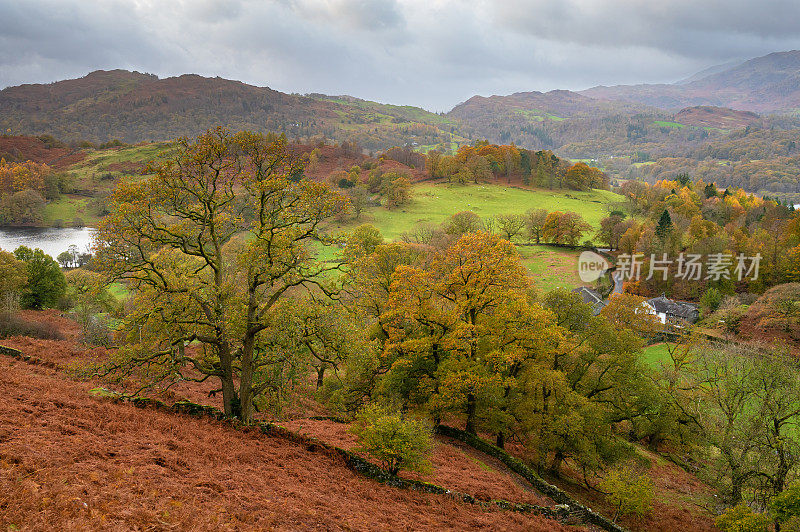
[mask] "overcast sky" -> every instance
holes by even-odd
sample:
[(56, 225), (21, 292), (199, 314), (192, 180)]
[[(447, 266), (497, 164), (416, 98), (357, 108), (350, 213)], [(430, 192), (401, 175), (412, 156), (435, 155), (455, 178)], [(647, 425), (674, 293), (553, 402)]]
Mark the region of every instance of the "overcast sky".
[(125, 68), (164, 76), (191, 73), (229, 78), (286, 92), (344, 94), (390, 103), (419, 105), (432, 110), (446, 110), (473, 95), (507, 94), (519, 91), (586, 88), (600, 84), (673, 82), (712, 65), (800, 47), (800, 1), (791, 0), (154, 0), (0, 0), (0, 87), (78, 77), (97, 69)]

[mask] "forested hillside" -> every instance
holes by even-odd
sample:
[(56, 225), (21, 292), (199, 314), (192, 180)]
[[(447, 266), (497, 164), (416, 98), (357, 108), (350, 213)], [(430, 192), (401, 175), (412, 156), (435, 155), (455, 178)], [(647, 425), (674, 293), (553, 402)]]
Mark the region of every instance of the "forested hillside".
[[(707, 105), (726, 103), (692, 99), (682, 102), (693, 107), (664, 110), (662, 103), (608, 97), (595, 91), (522, 92), (507, 96), (473, 97), (446, 113), (433, 113), (417, 107), (389, 105), (346, 96), (288, 94), (235, 81), (190, 75), (161, 79), (149, 74), (119, 70), (94, 72), (82, 78), (41, 85), (24, 85), (0, 90), (0, 129), (15, 134), (52, 135), (74, 148), (82, 142), (105, 143), (169, 140), (183, 135), (194, 136), (217, 125), (238, 129), (284, 132), (290, 138), (310, 145), (324, 138), (358, 152), (373, 153), (397, 146), (423, 153), (434, 150), (448, 155), (478, 139), (535, 150), (548, 150), (572, 160), (592, 160), (613, 177), (645, 179), (666, 178), (673, 173), (687, 172), (700, 179), (717, 181), (720, 186), (741, 186), (748, 190), (790, 199), (800, 192), (795, 155), (800, 118), (791, 115), (761, 116), (751, 112)], [(671, 86), (679, 91), (693, 86), (729, 83), (748, 91), (766, 90), (791, 74), (795, 57), (792, 53), (745, 63), (750, 69), (726, 70), (703, 76), (687, 84)], [(9, 146), (0, 156), (18, 161), (19, 147)]]
[(0, 129), (17, 134), (50, 134), (66, 141), (89, 141), (101, 143), (116, 139), (125, 142), (169, 140), (181, 136), (195, 136), (209, 128), (221, 125), (235, 129), (284, 132), (291, 137), (320, 135), (339, 140), (355, 140), (366, 148), (383, 148), (408, 142), (430, 145), (464, 139), (454, 135), (452, 124), (445, 118), (418, 108), (389, 106), (351, 99), (292, 95), (235, 81), (191, 75), (160, 79), (154, 75), (116, 70), (94, 72), (82, 78), (41, 85), (24, 85), (0, 90)]

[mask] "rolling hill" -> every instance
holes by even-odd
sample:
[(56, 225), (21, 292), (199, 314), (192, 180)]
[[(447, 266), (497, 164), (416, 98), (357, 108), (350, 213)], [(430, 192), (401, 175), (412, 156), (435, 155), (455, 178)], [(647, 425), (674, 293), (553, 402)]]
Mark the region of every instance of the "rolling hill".
[[(418, 107), (385, 104), (344, 95), (290, 94), (231, 80), (189, 74), (161, 79), (154, 75), (122, 70), (97, 71), (77, 79), (10, 87), (0, 91), (0, 129), (15, 135), (51, 135), (74, 146), (81, 140), (103, 143), (115, 139), (130, 143), (167, 140), (180, 136), (194, 136), (219, 124), (235, 130), (277, 131), (311, 145), (322, 135), (355, 152), (376, 152), (394, 146), (406, 146), (424, 152), (434, 149), (452, 150), (479, 139), (536, 150), (547, 149), (572, 160), (593, 160), (617, 178), (647, 177), (639, 166), (673, 158), (692, 159), (681, 168), (695, 174), (698, 160), (711, 156), (723, 164), (745, 158), (763, 161), (795, 155), (797, 143), (790, 138), (800, 127), (800, 120), (793, 109), (800, 108), (800, 51), (774, 53), (747, 61), (714, 66), (675, 84), (598, 87), (584, 91), (521, 92), (509, 95), (474, 96), (445, 114), (430, 112)], [(750, 186), (751, 190), (783, 194), (796, 192), (792, 160), (777, 161), (780, 173), (791, 177)], [(17, 161), (27, 147), (8, 143), (0, 146), (0, 156)], [(66, 154), (50, 150), (48, 163)], [(789, 113), (778, 116), (757, 116), (778, 111)], [(748, 178), (736, 178), (731, 184), (748, 183)]]
[(453, 135), (455, 128), (449, 119), (419, 108), (384, 105), (347, 97), (305, 96), (285, 93), (236, 81), (189, 74), (161, 79), (154, 75), (122, 70), (93, 72), (81, 78), (46, 84), (21, 85), (0, 90), (0, 130), (30, 135), (49, 134), (66, 141), (86, 140), (101, 143), (115, 138), (125, 142), (169, 140), (181, 136), (195, 136), (209, 128), (221, 125), (234, 129), (283, 132), (292, 137), (322, 135), (341, 141), (355, 141), (363, 147), (374, 149), (411, 142), (421, 146), (464, 139)]
[(580, 92), (585, 96), (603, 100), (633, 102), (665, 109), (675, 109), (694, 106), (717, 106), (762, 113), (791, 111), (800, 107), (800, 50), (777, 52), (743, 62), (714, 67), (676, 84), (653, 84), (606, 86), (598, 86)]
[(673, 121), (680, 124), (698, 127), (713, 128), (723, 130), (732, 130), (745, 128), (760, 122), (760, 118), (757, 114), (747, 111), (739, 111), (731, 109), (709, 106), (698, 106), (683, 109), (674, 115)]

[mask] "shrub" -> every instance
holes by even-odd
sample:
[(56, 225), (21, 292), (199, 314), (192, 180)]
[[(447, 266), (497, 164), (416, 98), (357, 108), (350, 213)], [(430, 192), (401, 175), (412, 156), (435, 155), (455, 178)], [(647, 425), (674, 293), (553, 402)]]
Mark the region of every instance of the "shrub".
[(749, 507), (744, 504), (740, 504), (732, 508), (730, 508), (716, 519), (715, 523), (718, 528), (724, 532), (766, 532), (770, 524), (770, 519), (767, 515), (753, 512)]
[(770, 509), (777, 522), (783, 523), (800, 516), (800, 482), (795, 482), (785, 489), (771, 500), (769, 504)]
[(630, 466), (611, 470), (600, 484), (602, 489), (608, 492), (607, 499), (615, 508), (614, 521), (620, 516), (634, 515), (642, 516), (650, 512), (654, 493), (654, 485), (651, 479), (645, 474), (637, 474)]
[(432, 430), (430, 424), (424, 421), (403, 416), (400, 412), (390, 410), (384, 407), (372, 404), (365, 407), (358, 416), (351, 430), (359, 439), (360, 446), (358, 450), (366, 453), (378, 460), (387, 471), (395, 476), (402, 469), (424, 472), (430, 470), (429, 455), (433, 447)]
[(703, 314), (707, 315), (717, 310), (722, 302), (722, 295), (717, 288), (711, 287), (703, 294), (700, 300), (700, 305), (703, 310)]
[(106, 318), (102, 316), (92, 316), (85, 325), (82, 326), (84, 340), (87, 344), (99, 346), (110, 346), (112, 338), (112, 330)]
[(18, 315), (10, 313), (0, 313), (0, 339), (16, 336), (26, 336), (31, 338), (60, 340), (64, 337), (59, 330), (53, 324), (36, 322), (27, 320)]

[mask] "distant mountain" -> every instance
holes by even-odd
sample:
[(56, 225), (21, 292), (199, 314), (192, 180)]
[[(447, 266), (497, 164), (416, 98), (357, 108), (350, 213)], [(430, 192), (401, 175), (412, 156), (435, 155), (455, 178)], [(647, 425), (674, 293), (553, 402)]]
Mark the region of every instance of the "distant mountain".
[(676, 109), (695, 106), (715, 106), (764, 113), (791, 111), (800, 108), (800, 51), (778, 52), (743, 62), (715, 67), (691, 77), (686, 82), (673, 84), (600, 86), (583, 91), (579, 94), (602, 100), (633, 102), (665, 109)]
[(672, 153), (684, 144), (700, 142), (715, 132), (673, 123), (673, 114), (641, 103), (595, 99), (576, 92), (560, 90), (545, 93), (537, 92), (524, 92), (506, 96), (474, 97), (456, 107), (446, 115), (462, 124), (461, 130), (466, 137), (485, 138), (494, 143), (512, 143), (530, 149), (549, 149), (564, 157), (575, 158), (592, 158), (646, 153), (650, 156)]
[(675, 84), (686, 84), (703, 78), (732, 68), (741, 65), (742, 61), (733, 61), (709, 67), (685, 79), (677, 81)]
[(759, 123), (758, 117), (740, 112), (772, 113), (800, 108), (800, 51), (776, 53), (744, 62), (715, 66), (676, 84), (597, 87), (583, 91), (522, 92), (504, 96), (474, 96), (443, 115), (412, 106), (397, 106), (343, 96), (289, 94), (236, 81), (190, 74), (161, 79), (154, 75), (120, 70), (93, 72), (81, 78), (46, 84), (29, 84), (0, 90), (0, 130), (19, 135), (51, 135), (66, 141), (86, 140), (103, 143), (116, 138), (127, 143), (196, 135), (218, 124), (233, 129), (285, 132), (290, 138), (321, 135), (340, 142), (348, 141), (373, 151), (406, 144), (418, 149), (453, 148), (478, 138), (497, 143), (514, 143), (524, 148), (557, 150), (560, 156), (578, 158), (631, 155), (640, 161), (676, 153), (681, 149), (694, 147), (722, 133)]
[(195, 136), (209, 128), (220, 125), (236, 129), (285, 132), (289, 136), (309, 136), (321, 134), (340, 141), (353, 140), (368, 148), (379, 148), (413, 141), (420, 145), (451, 142), (455, 128), (445, 117), (413, 107), (392, 106), (345, 97), (309, 96), (292, 95), (235, 81), (189, 74), (161, 79), (153, 75), (121, 70), (93, 72), (84, 77), (47, 84), (21, 85), (0, 90), (0, 129), (28, 135), (51, 134), (63, 140), (86, 140), (100, 142), (117, 139), (127, 142), (174, 139), (179, 136)]

